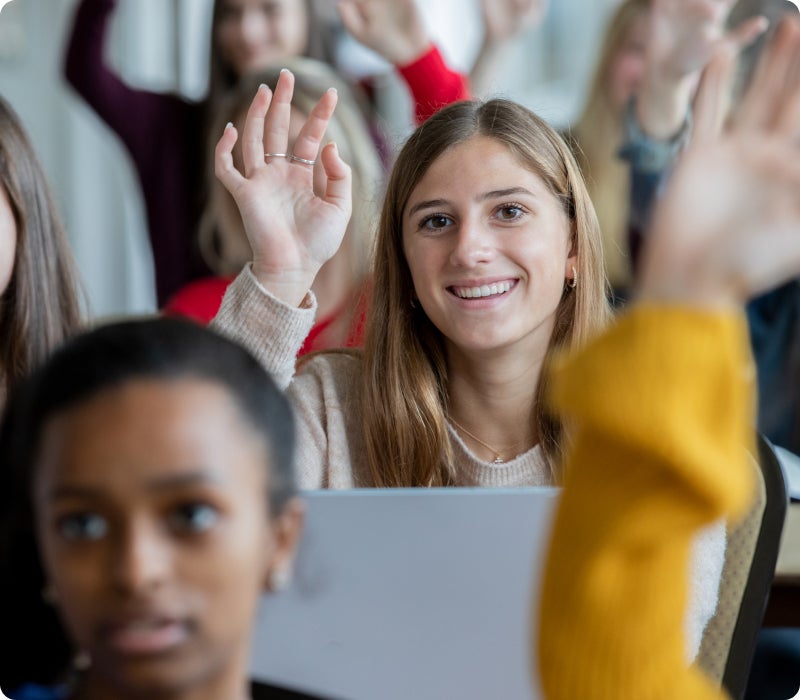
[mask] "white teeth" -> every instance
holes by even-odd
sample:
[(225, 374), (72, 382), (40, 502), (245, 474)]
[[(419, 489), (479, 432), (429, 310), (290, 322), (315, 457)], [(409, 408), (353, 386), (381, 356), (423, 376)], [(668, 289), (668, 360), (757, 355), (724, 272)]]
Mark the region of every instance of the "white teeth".
[(496, 284), (473, 287), (452, 287), (453, 291), (459, 298), (477, 298), (493, 296), (506, 293), (511, 290), (512, 282), (502, 282)]

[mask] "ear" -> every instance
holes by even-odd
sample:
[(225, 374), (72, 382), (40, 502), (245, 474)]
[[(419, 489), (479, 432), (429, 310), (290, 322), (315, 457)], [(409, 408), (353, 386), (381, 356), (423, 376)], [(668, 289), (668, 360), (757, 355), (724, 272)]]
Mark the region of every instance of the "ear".
[(574, 221), (570, 225), (570, 236), (567, 243), (568, 249), (568, 257), (566, 258), (564, 272), (564, 279), (568, 281), (572, 280), (574, 276), (573, 267), (577, 272), (578, 266), (577, 237), (577, 233)]
[(284, 507), (281, 513), (272, 519), (272, 526), (274, 541), (274, 550), (266, 571), (265, 590), (272, 592), (276, 592), (287, 585), (291, 578), (292, 570), (297, 547), (303, 530), (305, 514), (305, 504), (299, 497), (293, 497)]

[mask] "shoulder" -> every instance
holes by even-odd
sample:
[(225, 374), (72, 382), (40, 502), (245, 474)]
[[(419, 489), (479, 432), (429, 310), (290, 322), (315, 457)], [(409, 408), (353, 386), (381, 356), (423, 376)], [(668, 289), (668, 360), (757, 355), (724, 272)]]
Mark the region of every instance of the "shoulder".
[(314, 385), (324, 388), (326, 393), (332, 393), (342, 398), (355, 396), (359, 388), (362, 362), (362, 351), (357, 349), (343, 349), (313, 353), (299, 361), (293, 385), (294, 390), (310, 389)]

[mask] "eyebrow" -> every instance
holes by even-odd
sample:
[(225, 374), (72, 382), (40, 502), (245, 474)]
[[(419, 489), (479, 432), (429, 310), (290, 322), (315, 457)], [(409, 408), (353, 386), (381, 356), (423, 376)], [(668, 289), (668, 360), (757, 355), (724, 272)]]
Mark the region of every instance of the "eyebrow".
[[(533, 192), (523, 187), (513, 187), (502, 189), (489, 191), (478, 196), (476, 201), (484, 201), (496, 198), (522, 194), (530, 196), (535, 198), (537, 196)], [(422, 210), (432, 208), (439, 208), (447, 205), (449, 202), (444, 199), (436, 199), (419, 202), (409, 209), (408, 216), (410, 217)]]
[[(150, 491), (164, 491), (175, 490), (191, 486), (214, 484), (222, 483), (219, 476), (208, 471), (201, 470), (162, 477), (151, 480), (146, 483), (146, 489)], [(71, 498), (98, 498), (103, 496), (103, 489), (91, 486), (78, 484), (62, 483), (55, 486), (49, 494), (51, 500)]]

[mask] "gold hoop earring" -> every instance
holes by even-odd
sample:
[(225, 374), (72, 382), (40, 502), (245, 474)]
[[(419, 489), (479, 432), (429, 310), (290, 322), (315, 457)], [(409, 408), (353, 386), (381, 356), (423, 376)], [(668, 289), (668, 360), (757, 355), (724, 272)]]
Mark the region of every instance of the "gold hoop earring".
[(578, 277), (576, 268), (572, 265), (572, 270), (573, 274), (572, 279), (568, 280), (567, 284), (570, 289), (574, 289), (577, 287)]

